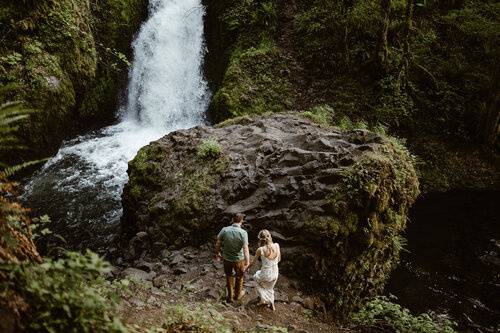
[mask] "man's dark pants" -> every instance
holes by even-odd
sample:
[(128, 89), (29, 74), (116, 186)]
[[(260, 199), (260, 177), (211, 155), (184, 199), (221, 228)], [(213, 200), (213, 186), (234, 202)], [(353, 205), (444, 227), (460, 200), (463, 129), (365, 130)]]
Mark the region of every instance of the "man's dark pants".
[(227, 301), (236, 301), (240, 299), (243, 289), (244, 267), (244, 260), (234, 262), (228, 261), (224, 259), (223, 261), (225, 276), (226, 274), (227, 294)]

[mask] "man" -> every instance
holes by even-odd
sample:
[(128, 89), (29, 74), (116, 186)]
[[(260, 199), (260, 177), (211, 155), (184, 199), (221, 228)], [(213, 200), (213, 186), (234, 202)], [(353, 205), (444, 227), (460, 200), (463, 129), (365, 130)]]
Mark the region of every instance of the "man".
[(244, 221), (244, 215), (239, 213), (234, 216), (232, 225), (222, 228), (218, 235), (215, 250), (215, 259), (218, 260), (222, 256), (227, 288), (227, 294), (226, 301), (229, 303), (233, 301), (240, 301), (245, 293), (243, 286), (243, 281), (244, 273), (250, 264), (250, 260), (248, 244), (248, 235), (246, 231), (241, 228)]

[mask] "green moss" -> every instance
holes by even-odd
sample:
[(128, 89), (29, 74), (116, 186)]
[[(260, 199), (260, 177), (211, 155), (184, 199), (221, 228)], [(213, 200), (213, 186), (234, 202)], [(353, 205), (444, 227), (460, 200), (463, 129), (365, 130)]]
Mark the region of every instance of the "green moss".
[(79, 110), (79, 115), (84, 119), (110, 119), (113, 115), (107, 112), (103, 112), (103, 110), (114, 110), (116, 102), (117, 82), (116, 77), (119, 72), (106, 72), (99, 76), (99, 80), (93, 81), (89, 89), (88, 93), (86, 93), (81, 103)]
[[(141, 228), (153, 227), (158, 230), (158, 235), (162, 235), (162, 241), (168, 240), (169, 244), (179, 245), (204, 239), (203, 230), (210, 228), (209, 220), (212, 212), (209, 208), (214, 206), (214, 200), (212, 188), (217, 185), (220, 177), (226, 167), (225, 159), (221, 156), (216, 159), (212, 158), (199, 159), (197, 149), (186, 151), (182, 161), (172, 161), (175, 165), (176, 172), (167, 175), (163, 174), (159, 167), (168, 152), (158, 144), (154, 143), (141, 149), (135, 158), (129, 164), (129, 181), (125, 189), (127, 200), (138, 203), (146, 200), (148, 204), (146, 213), (148, 217), (143, 220), (133, 221)], [(165, 187), (175, 189), (175, 195), (167, 197), (157, 191)], [(191, 230), (199, 230), (200, 235), (192, 235)]]
[(156, 162), (160, 161), (165, 154), (165, 151), (160, 146), (154, 145), (148, 145), (139, 150), (135, 158), (129, 162), (129, 175), (130, 179), (129, 183), (131, 195), (136, 199), (139, 200), (144, 197), (144, 188), (158, 188), (162, 180), (158, 175)]
[(238, 48), (233, 51), (221, 86), (214, 96), (211, 107), (211, 111), (215, 118), (219, 121), (229, 118), (247, 115), (260, 115), (270, 112), (278, 112), (290, 109), (294, 105), (289, 76), (290, 70), (289, 60), (270, 38), (263, 38), (258, 46), (246, 49)]
[(216, 128), (218, 128), (235, 125), (244, 125), (249, 123), (255, 118), (260, 116), (265, 117), (265, 116), (269, 116), (273, 113), (271, 112), (266, 112), (260, 115), (248, 115), (231, 118), (229, 118), (215, 125)]
[[(176, 186), (179, 190), (176, 196), (165, 200), (160, 199), (157, 204), (150, 206), (150, 214), (154, 216), (154, 211), (158, 205), (168, 205), (167, 211), (163, 211), (159, 218), (157, 227), (163, 231), (170, 244), (179, 246), (190, 242), (191, 244), (205, 239), (204, 232), (211, 227), (209, 220), (213, 212), (211, 210), (216, 199), (212, 194), (212, 188), (218, 184), (218, 180), (226, 166), (223, 159), (217, 159), (219, 160), (205, 161), (201, 164), (187, 166), (167, 180), (172, 186)], [(191, 230), (196, 230), (201, 234), (197, 235), (193, 235)]]

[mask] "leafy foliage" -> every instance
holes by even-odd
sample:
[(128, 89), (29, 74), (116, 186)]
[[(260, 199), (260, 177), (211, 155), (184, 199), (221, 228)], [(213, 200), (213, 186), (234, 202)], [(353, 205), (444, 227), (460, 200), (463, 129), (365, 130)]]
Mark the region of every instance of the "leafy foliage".
[(392, 302), (388, 297), (378, 297), (368, 302), (358, 313), (352, 316), (353, 321), (357, 323), (361, 326), (374, 328), (379, 332), (419, 333), (451, 333), (455, 332), (455, 323), (451, 321), (445, 316), (439, 316), (433, 313), (426, 313), (418, 315), (411, 314), (409, 310), (400, 306), (399, 304)]
[(63, 259), (46, 259), (40, 264), (26, 263), (4, 267), (1, 269), (9, 271), (10, 279), (0, 282), (1, 292), (4, 296), (7, 291), (15, 290), (28, 303), (29, 309), (27, 316), (23, 321), (24, 329), (29, 332), (125, 332), (127, 328), (117, 319), (112, 317), (113, 307), (110, 284), (103, 279), (103, 274), (110, 272), (111, 268), (109, 264), (103, 260), (96, 254), (89, 251), (84, 254), (68, 251)]
[[(384, 21), (385, 14), (382, 2), (373, 0), (356, 2), (316, 0), (299, 2), (299, 9), (295, 19), (296, 38), (303, 47), (299, 47), (299, 56), (317, 80), (327, 80), (317, 94), (328, 99), (336, 111), (358, 116), (371, 123), (380, 123), (405, 132), (420, 131), (455, 135), (461, 138), (475, 138), (478, 132), (482, 132), (489, 105), (495, 102), (494, 96), (498, 94), (500, 42), (500, 5), (494, 1), (469, 1), (445, 3), (438, 1), (427, 1), (412, 9), (408, 1), (387, 1), (390, 5), (388, 21)], [(381, 54), (385, 52), (380, 40), (386, 27), (387, 55), (381, 61)], [(334, 107), (343, 103), (356, 103), (353, 111)], [(359, 85), (347, 90), (345, 85), (354, 80)]]

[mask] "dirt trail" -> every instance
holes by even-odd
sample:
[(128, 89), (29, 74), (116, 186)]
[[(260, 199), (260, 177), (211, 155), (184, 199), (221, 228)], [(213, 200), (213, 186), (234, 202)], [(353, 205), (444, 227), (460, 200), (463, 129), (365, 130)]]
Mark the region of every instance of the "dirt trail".
[(258, 268), (255, 264), (246, 275), (245, 280), (246, 295), (241, 303), (228, 305), (223, 302), (225, 295), (225, 281), (221, 262), (213, 261), (211, 255), (214, 251), (207, 245), (197, 249), (190, 247), (179, 250), (162, 252), (162, 261), (150, 262), (143, 260), (136, 261), (132, 267), (116, 272), (119, 276), (144, 281), (132, 288), (132, 292), (122, 295), (120, 314), (127, 324), (136, 326), (141, 332), (153, 327), (159, 327), (165, 320), (165, 309), (170, 306), (180, 304), (189, 308), (198, 306), (205, 307), (213, 306), (236, 331), (272, 332), (275, 327), (286, 328), (288, 332), (352, 332), (348, 329), (343, 328), (327, 317), (323, 303), (315, 296), (306, 294), (299, 290), (295, 281), (281, 275), (276, 285), (276, 311), (256, 304), (257, 296), (254, 282), (250, 278)]

